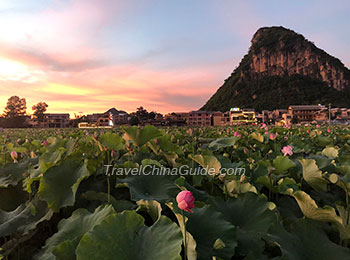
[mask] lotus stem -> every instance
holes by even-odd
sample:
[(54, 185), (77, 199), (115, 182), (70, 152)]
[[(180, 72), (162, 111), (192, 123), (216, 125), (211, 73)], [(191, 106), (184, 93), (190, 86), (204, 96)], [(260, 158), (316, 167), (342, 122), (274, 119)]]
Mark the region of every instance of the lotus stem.
[(187, 235), (186, 228), (186, 224), (185, 217), (183, 209), (182, 211), (183, 226), (184, 228), (184, 259), (187, 260)]
[(110, 195), (110, 176), (108, 173), (107, 182), (107, 188), (108, 192), (107, 195), (108, 204), (112, 203), (111, 202)]

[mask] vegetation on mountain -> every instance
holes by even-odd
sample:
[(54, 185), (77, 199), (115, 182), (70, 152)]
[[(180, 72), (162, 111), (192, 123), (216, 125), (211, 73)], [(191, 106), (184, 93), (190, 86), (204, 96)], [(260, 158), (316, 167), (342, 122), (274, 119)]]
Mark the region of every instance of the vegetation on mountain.
[(239, 65), (225, 82), (200, 110), (227, 111), (232, 107), (249, 107), (257, 110), (268, 109), (284, 108), (292, 104), (306, 104), (331, 103), (336, 106), (350, 107), (350, 72), (339, 59), (333, 57), (317, 47), (303, 36), (291, 30), (281, 27), (265, 27), (260, 29), (255, 33), (248, 53), (244, 56)]

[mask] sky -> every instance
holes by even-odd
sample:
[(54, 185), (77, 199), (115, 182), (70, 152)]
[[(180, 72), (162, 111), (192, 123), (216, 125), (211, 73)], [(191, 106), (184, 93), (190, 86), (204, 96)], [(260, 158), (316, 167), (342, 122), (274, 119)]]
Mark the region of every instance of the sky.
[(5, 107), (8, 98), (15, 95), (26, 99), (29, 114), (33, 105), (42, 101), (48, 103), (48, 113), (80, 113), (84, 114), (104, 112), (112, 107), (130, 112), (135, 111), (137, 107), (142, 106), (148, 110), (162, 113), (173, 112), (183, 112), (199, 109), (220, 86), (238, 65), (242, 57), (247, 53), (252, 35), (262, 26), (284, 26), (304, 35), (308, 39), (330, 54), (338, 58), (349, 68), (350, 64), (350, 21), (349, 16), (350, 0), (296, 0), (292, 1), (272, 0), (99, 0), (0, 0), (0, 112)]

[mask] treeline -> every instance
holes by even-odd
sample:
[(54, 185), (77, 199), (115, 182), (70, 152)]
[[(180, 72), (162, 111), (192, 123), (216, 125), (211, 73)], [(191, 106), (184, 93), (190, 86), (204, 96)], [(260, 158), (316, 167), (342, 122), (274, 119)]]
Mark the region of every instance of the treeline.
[[(11, 96), (8, 100), (5, 108), (3, 113), (0, 117), (0, 127), (7, 128), (21, 128), (30, 127), (29, 120), (32, 118), (27, 113), (27, 106), (25, 98), (21, 98), (17, 96)], [(43, 114), (46, 112), (48, 105), (44, 102), (40, 102), (31, 108), (34, 112), (32, 117), (39, 122), (41, 122), (43, 118)]]

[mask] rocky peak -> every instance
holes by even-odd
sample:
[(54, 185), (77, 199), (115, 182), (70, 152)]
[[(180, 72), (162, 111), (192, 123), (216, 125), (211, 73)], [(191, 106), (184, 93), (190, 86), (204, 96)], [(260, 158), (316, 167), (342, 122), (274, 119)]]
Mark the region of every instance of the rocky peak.
[(318, 48), (311, 42), (305, 39), (302, 35), (298, 34), (291, 30), (281, 27), (265, 27), (258, 30), (252, 38), (252, 44), (249, 50), (250, 64), (242, 74), (242, 76), (247, 75), (255, 79), (264, 76), (281, 76), (299, 74), (321, 80), (327, 83), (329, 87), (339, 90), (350, 89), (350, 72), (339, 59), (334, 58), (322, 50)]
[(216, 111), (227, 111), (232, 107), (252, 107), (258, 110), (266, 109), (287, 108), (289, 104), (326, 104), (331, 103), (336, 106), (350, 107), (350, 72), (341, 61), (315, 46), (313, 42), (308, 41), (304, 36), (284, 27), (262, 27), (254, 34), (248, 53), (244, 56), (239, 65), (216, 92), (201, 109)]

